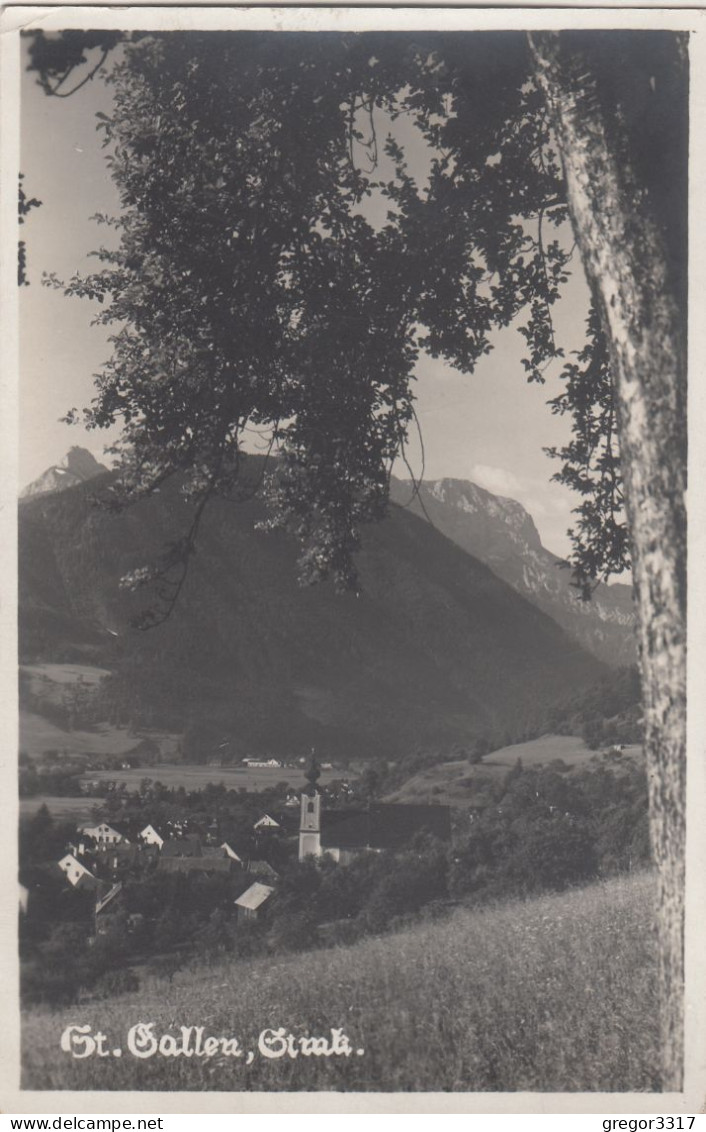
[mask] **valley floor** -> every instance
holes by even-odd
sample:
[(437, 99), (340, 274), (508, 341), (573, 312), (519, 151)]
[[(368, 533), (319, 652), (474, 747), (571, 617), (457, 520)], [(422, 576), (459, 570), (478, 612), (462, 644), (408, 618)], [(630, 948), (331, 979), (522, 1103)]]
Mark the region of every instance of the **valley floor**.
[[(347, 947), (242, 961), (222, 957), (178, 973), (172, 982), (147, 976), (139, 993), (53, 1012), (34, 1009), (25, 1014), (23, 1028), (23, 1088), (67, 1090), (467, 1091), (631, 1092), (659, 1090), (654, 925), (656, 890), (653, 876), (645, 873), (616, 879), (569, 892), (475, 910), (461, 909), (448, 920), (424, 923)], [(233, 1056), (232, 1046), (211, 1056), (137, 1056), (129, 1051), (126, 1035), (139, 1023), (153, 1023), (153, 1034), (180, 1036), (180, 1026), (204, 1026), (204, 1035), (238, 1037), (244, 1056)], [(107, 1034), (107, 1050), (122, 1048), (122, 1055), (76, 1059), (61, 1049), (61, 1033), (78, 1023)], [(350, 1055), (305, 1056), (297, 1043), (302, 1035), (330, 1037), (335, 1028), (349, 1039)], [(258, 1035), (282, 1027), (294, 1036), (296, 1057), (267, 1058), (258, 1051)], [(151, 1048), (146, 1034), (141, 1051)]]

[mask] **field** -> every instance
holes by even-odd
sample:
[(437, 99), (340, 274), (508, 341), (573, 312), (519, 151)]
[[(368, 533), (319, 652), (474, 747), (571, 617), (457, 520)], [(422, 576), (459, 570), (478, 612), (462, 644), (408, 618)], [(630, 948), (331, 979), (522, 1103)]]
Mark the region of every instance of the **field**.
[(40, 758), (47, 750), (56, 750), (61, 756), (65, 750), (69, 756), (78, 755), (84, 756), (111, 757), (126, 755), (137, 746), (147, 734), (168, 750), (173, 750), (176, 744), (176, 737), (165, 733), (152, 733), (138, 734), (125, 728), (121, 728), (102, 723), (91, 730), (64, 730), (37, 713), (20, 710), (19, 735), (20, 748), (32, 759)]
[[(245, 789), (249, 791), (261, 791), (286, 781), (296, 788), (305, 786), (304, 768), (278, 767), (249, 768), (234, 766), (203, 766), (187, 764), (160, 763), (153, 766), (139, 768), (92, 771), (84, 777), (91, 781), (112, 781), (124, 785), (130, 790), (137, 789), (142, 779), (148, 777), (172, 789), (182, 786), (189, 790), (200, 790), (210, 783), (223, 783), (227, 789)], [(348, 775), (339, 770), (326, 770), (321, 772), (320, 782), (324, 784)]]
[[(268, 768), (206, 767), (167, 763), (142, 768), (93, 771), (82, 777), (89, 781), (113, 781), (125, 784), (129, 790), (136, 790), (146, 776), (171, 788), (182, 786), (191, 791), (200, 790), (210, 783), (223, 783), (227, 789), (261, 791), (285, 781), (298, 789), (305, 785), (304, 770), (291, 768)], [(102, 805), (99, 797), (70, 797), (42, 795), (20, 798), (20, 816), (31, 816), (45, 803), (54, 819), (90, 820), (92, 807)], [(342, 771), (322, 771), (320, 782), (325, 783), (341, 777)]]
[(42, 805), (46, 805), (52, 817), (60, 821), (74, 819), (78, 821), (91, 821), (91, 812), (93, 807), (100, 804), (101, 799), (82, 797), (68, 797), (49, 795), (32, 795), (34, 796), (20, 798), (19, 803), (20, 817), (32, 816)]
[(31, 691), (37, 692), (46, 687), (47, 682), (64, 686), (70, 685), (80, 682), (90, 687), (97, 687), (102, 679), (110, 674), (109, 670), (88, 665), (43, 663), (30, 665), (20, 665), (20, 672), (28, 676)]
[[(412, 777), (390, 796), (389, 801), (408, 803), (436, 801), (441, 804), (468, 805), (478, 785), (490, 777), (503, 775), (521, 759), (524, 768), (547, 766), (559, 759), (571, 770), (599, 763), (604, 757), (600, 753), (590, 750), (579, 737), (548, 734), (537, 739), (504, 747), (486, 756), (480, 764), (472, 767), (466, 759), (445, 762), (423, 770)], [(641, 746), (629, 746), (618, 757), (625, 762), (642, 758)]]
[[(53, 1013), (31, 1010), (23, 1024), (23, 1087), (30, 1089), (120, 1090), (453, 1091), (657, 1091), (656, 959), (654, 942), (655, 882), (645, 873), (565, 893), (478, 910), (460, 909), (448, 920), (423, 923), (400, 932), (325, 951), (237, 962), (222, 958), (177, 973), (173, 981), (148, 975), (138, 993)], [(128, 1031), (139, 1023), (153, 1023), (153, 1034), (179, 1036), (181, 1026), (203, 1026), (205, 1035), (238, 1038), (245, 1057), (219, 1050), (213, 1057), (155, 1056), (138, 1059), (126, 1043)], [(295, 1036), (329, 1036), (334, 1027), (349, 1039), (351, 1055), (263, 1057), (257, 1039), (263, 1030), (281, 1028)], [(79, 1021), (107, 1034), (108, 1050), (122, 1048), (123, 1056), (75, 1060), (59, 1046), (64, 1028)]]

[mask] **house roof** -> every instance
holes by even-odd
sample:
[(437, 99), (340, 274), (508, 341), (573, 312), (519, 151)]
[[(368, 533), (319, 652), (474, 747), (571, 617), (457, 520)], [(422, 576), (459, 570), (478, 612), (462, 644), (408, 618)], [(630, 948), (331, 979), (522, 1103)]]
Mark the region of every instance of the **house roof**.
[[(60, 861), (56, 862), (55, 867), (57, 873), (64, 879), (68, 879), (71, 884), (76, 888), (95, 887), (100, 885), (99, 880), (79, 861), (71, 854), (66, 854)], [(79, 874), (74, 882), (71, 880), (70, 873), (75, 873), (78, 868)]]
[(138, 832), (138, 836), (144, 836), (149, 830), (163, 838), (166, 836), (164, 830), (160, 827), (153, 823), (149, 822), (142, 826)]
[(445, 841), (451, 840), (450, 808), (445, 806), (392, 804), (388, 803), (374, 803), (366, 810), (323, 811), (322, 816), (321, 843), (324, 848), (338, 848), (400, 849), (409, 843), (417, 834), (425, 832)]
[(74, 870), (78, 869), (81, 873), (89, 876), (93, 875), (87, 867), (71, 853), (66, 853), (57, 863), (58, 867), (63, 871)]
[(233, 861), (241, 861), (237, 855), (233, 856), (234, 851), (228, 852), (225, 845), (204, 845), (202, 848), (202, 856), (205, 858), (227, 859)]
[(176, 858), (185, 857), (187, 858), (202, 857), (202, 848), (200, 840), (197, 835), (188, 835), (180, 838), (171, 838), (165, 841), (161, 852), (162, 858), (169, 857)]
[(158, 871), (181, 872), (189, 871), (193, 872), (212, 873), (218, 872), (228, 874), (232, 871), (233, 861), (227, 857), (165, 857), (163, 854), (158, 863)]
[(141, 847), (135, 844), (128, 842), (121, 842), (116, 844), (104, 844), (98, 845), (90, 851), (90, 856), (96, 859), (107, 859), (116, 858), (122, 861), (127, 861), (136, 860), (141, 854)]
[(240, 907), (249, 910), (256, 910), (271, 896), (274, 891), (272, 887), (263, 884), (259, 882), (255, 882), (233, 902)]
[(109, 889), (109, 891), (97, 899), (95, 909), (95, 914), (98, 915), (122, 892), (122, 885), (119, 881)]
[(273, 879), (278, 879), (279, 875), (275, 869), (267, 861), (260, 859), (253, 859), (248, 862), (247, 868), (247, 872), (257, 875), (266, 876)]
[(253, 828), (279, 828), (280, 823), (269, 814), (265, 813), (259, 820), (255, 822)]

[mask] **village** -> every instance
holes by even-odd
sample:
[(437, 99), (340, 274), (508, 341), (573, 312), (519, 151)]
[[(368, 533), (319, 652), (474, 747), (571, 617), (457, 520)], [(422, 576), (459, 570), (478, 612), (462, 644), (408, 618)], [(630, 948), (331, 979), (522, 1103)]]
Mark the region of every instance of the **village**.
[[(259, 811), (258, 803), (275, 802), (275, 796), (246, 796), (214, 786), (194, 803), (178, 806), (160, 786), (132, 802), (126, 792), (111, 791), (108, 808), (118, 813), (89, 823), (55, 822), (44, 807), (25, 825), (20, 846), (20, 890), (21, 950), (31, 969), (47, 947), (66, 937), (81, 951), (106, 958), (100, 973), (107, 986), (124, 986), (116, 972), (138, 960), (177, 966), (196, 950), (204, 931), (217, 924), (223, 937), (242, 949), (255, 932), (265, 937), (282, 915), (293, 940), (301, 938), (301, 913), (307, 918), (312, 943), (327, 935), (320, 930), (321, 915), (308, 917), (303, 890), (292, 905), (291, 887), (304, 875), (341, 869), (367, 856), (379, 858), (381, 873), (408, 851), (419, 857), (426, 839), (446, 848), (451, 842), (451, 809), (441, 805), (399, 805), (363, 799), (345, 784), (336, 793), (319, 784), (322, 768), (312, 757), (303, 790), (288, 789), (282, 805)], [(110, 942), (120, 939), (120, 953)], [(352, 914), (343, 908), (343, 922)]]
[(27, 915), (30, 902), (41, 902), (43, 889), (61, 885), (96, 897), (93, 912), (95, 932), (102, 932), (108, 916), (116, 911), (127, 885), (153, 872), (228, 876), (240, 891), (233, 899), (233, 913), (240, 919), (256, 918), (275, 891), (280, 874), (267, 858), (285, 845), (285, 857), (301, 862), (326, 856), (340, 864), (350, 863), (359, 853), (404, 848), (417, 833), (425, 831), (447, 842), (450, 838), (450, 808), (438, 806), (403, 806), (379, 803), (362, 810), (349, 808), (336, 811), (321, 812), (322, 795), (316, 786), (322, 767), (313, 761), (307, 773), (308, 786), (300, 795), (290, 790), (285, 801), (286, 813), (264, 813), (238, 838), (241, 845), (244, 833), (251, 852), (240, 855), (226, 839), (220, 843), (217, 820), (195, 833), (188, 819), (168, 821), (162, 825), (103, 821), (79, 826), (59, 860), (40, 864), (28, 884), (20, 883), (20, 911)]
[(139, 793), (116, 787), (107, 793), (91, 822), (54, 819), (44, 806), (23, 822), (20, 834), (20, 950), (24, 1001), (53, 1004), (111, 996), (137, 987), (143, 974), (157, 971), (171, 979), (180, 967), (226, 953), (235, 960), (348, 943), (428, 917), (446, 916), (459, 906), (485, 904), (507, 895), (556, 890), (641, 866), (649, 859), (642, 766), (618, 753), (607, 751), (573, 773), (567, 765), (491, 767), (476, 774), (473, 804), (449, 806), (437, 795), (422, 803), (381, 800), (371, 768), (358, 778), (322, 784), (322, 766), (312, 757), (299, 789), (282, 783), (263, 792), (229, 790), (220, 782), (192, 792), (144, 779)]

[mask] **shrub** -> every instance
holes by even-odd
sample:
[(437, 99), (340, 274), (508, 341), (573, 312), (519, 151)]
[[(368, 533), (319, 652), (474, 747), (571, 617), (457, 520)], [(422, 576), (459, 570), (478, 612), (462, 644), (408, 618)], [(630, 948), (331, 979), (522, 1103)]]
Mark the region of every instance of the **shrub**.
[(544, 889), (560, 890), (568, 886), (595, 877), (597, 870), (597, 854), (590, 831), (584, 823), (561, 815), (540, 818), (524, 825), (515, 850), (509, 857), (505, 866), (508, 875), (525, 891), (536, 891)]

